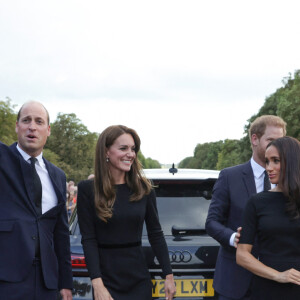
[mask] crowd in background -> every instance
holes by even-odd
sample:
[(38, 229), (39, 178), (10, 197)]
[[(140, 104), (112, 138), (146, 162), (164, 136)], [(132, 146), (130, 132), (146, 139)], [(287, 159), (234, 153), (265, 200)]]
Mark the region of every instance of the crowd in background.
[[(74, 182), (75, 181), (70, 180), (70, 181), (66, 183), (66, 204), (68, 216), (69, 220), (76, 206), (77, 200), (77, 187)], [(88, 179), (92, 179), (94, 178), (94, 174), (90, 174), (88, 177)]]

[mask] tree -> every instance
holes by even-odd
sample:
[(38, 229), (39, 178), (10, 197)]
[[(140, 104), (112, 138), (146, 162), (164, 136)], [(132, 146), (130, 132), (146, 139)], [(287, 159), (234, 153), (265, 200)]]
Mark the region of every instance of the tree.
[(296, 138), (300, 140), (300, 123), (299, 119), (300, 113), (300, 70), (296, 70), (294, 74), (294, 79), (291, 78), (291, 76), (285, 79), (285, 87), (282, 93), (280, 93), (279, 98), (278, 109), (278, 113), (287, 123), (287, 134)]
[(7, 97), (5, 101), (0, 101), (0, 141), (8, 145), (9, 145), (16, 141), (17, 140), (17, 136), (15, 130), (15, 126), (17, 115), (14, 111), (15, 105), (11, 105), (11, 99)]
[(241, 140), (231, 140), (227, 139), (224, 143), (221, 150), (218, 154), (218, 156), (217, 169), (220, 170), (224, 168), (236, 165), (242, 163), (241, 158)]
[(59, 113), (56, 120), (51, 125), (51, 134), (46, 145), (46, 149), (49, 149), (59, 157), (59, 162), (56, 164), (65, 171), (68, 177), (76, 182), (86, 178), (89, 174), (93, 173), (95, 147), (98, 136), (98, 134), (89, 132), (86, 126), (82, 124), (75, 114), (65, 114)]
[(149, 158), (146, 159), (146, 165), (148, 169), (155, 168), (161, 168), (161, 167), (160, 163), (156, 160), (153, 159), (149, 157)]
[(193, 157), (188, 157), (181, 161), (178, 166), (180, 168), (191, 168), (196, 169), (194, 168), (205, 169), (210, 169), (215, 170), (217, 166), (218, 158), (218, 154), (221, 150), (223, 145), (223, 141), (217, 141), (219, 142), (215, 142), (200, 144), (198, 144), (195, 148)]
[(138, 158), (144, 169), (159, 168), (161, 168), (161, 164), (156, 160), (154, 160), (151, 158), (145, 158), (145, 156), (141, 153), (143, 152), (139, 151), (138, 156)]
[(218, 158), (218, 154), (221, 150), (223, 145), (223, 141), (217, 141), (219, 142), (215, 142), (200, 144), (197, 145), (194, 152), (194, 157), (196, 158), (197, 162), (197, 168), (204, 169), (210, 169), (215, 170), (217, 167)]

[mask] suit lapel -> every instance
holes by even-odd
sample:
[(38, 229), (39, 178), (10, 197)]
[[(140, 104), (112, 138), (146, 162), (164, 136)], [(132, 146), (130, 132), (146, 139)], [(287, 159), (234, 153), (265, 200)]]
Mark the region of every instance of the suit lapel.
[(243, 171), (243, 180), (245, 184), (248, 194), (249, 198), (252, 195), (257, 193), (256, 188), (253, 171), (251, 165), (250, 160), (249, 162), (245, 164), (245, 167)]
[(58, 204), (63, 201), (64, 198), (62, 194), (63, 191), (59, 188), (61, 185), (59, 181), (57, 180), (60, 178), (58, 178), (54, 168), (53, 167), (44, 157), (43, 159), (45, 164), (50, 178), (54, 189), (58, 200)]
[(10, 148), (12, 151), (16, 156), (16, 157), (19, 161), (19, 163), (22, 175), (22, 178), (24, 182), (25, 190), (26, 194), (27, 194), (25, 198), (29, 199), (29, 201), (25, 201), (25, 203), (30, 209), (34, 211), (35, 214), (37, 214), (34, 203), (34, 187), (32, 177), (32, 172), (31, 167), (29, 163), (25, 161), (19, 152), (16, 147), (16, 143), (12, 145), (11, 144)]

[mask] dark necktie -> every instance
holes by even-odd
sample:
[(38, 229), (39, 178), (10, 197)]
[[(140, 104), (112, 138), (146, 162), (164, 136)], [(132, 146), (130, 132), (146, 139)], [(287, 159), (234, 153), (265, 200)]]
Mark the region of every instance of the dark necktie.
[(36, 170), (35, 165), (35, 164), (37, 160), (35, 157), (31, 157), (30, 159), (31, 163), (33, 177), (34, 189), (34, 202), (40, 214), (41, 213), (41, 209), (42, 191), (42, 186), (40, 178)]
[(267, 191), (271, 189), (271, 185), (270, 182), (269, 177), (266, 170), (264, 172), (264, 191)]

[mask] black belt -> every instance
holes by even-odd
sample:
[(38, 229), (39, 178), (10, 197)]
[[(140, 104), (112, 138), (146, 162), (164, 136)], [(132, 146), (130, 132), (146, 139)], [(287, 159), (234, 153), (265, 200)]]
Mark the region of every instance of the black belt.
[(137, 241), (139, 242), (126, 243), (122, 244), (98, 244), (98, 247), (101, 248), (107, 249), (118, 248), (127, 248), (141, 246), (141, 241)]

